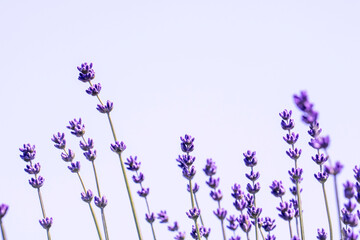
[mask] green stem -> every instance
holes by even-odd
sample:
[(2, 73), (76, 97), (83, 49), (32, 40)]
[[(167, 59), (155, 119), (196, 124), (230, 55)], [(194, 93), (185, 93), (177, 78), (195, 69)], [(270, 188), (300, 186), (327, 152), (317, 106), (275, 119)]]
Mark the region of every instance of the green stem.
[(1, 218), (0, 220), (0, 226), (2, 235), (2, 239), (5, 240), (6, 240), (6, 237), (4, 228), (2, 222)]
[[(192, 208), (195, 208), (195, 203), (193, 189), (191, 180), (189, 180), (190, 194)], [(201, 240), (201, 237), (198, 224), (196, 219), (194, 219), (194, 221), (197, 233), (198, 239)]]
[(289, 226), (290, 238), (291, 240), (293, 237), (291, 224), (291, 220), (287, 221), (289, 222)]
[(261, 235), (263, 240), (265, 240), (264, 234), (263, 233), (261, 229), (262, 228), (259, 228), (260, 230)]
[[(226, 240), (226, 235), (225, 231), (224, 222), (222, 218), (221, 220), (221, 224), (223, 236), (223, 240)], [(220, 201), (218, 201), (218, 208), (221, 209)]]
[(328, 219), (329, 228), (330, 236), (330, 240), (333, 240), (333, 235), (332, 226), (330, 214), (328, 203), (325, 187), (325, 185), (326, 184), (322, 183), (323, 193), (326, 206), (327, 215)]
[[(40, 188), (38, 188), (38, 194), (40, 203), (43, 216), (44, 220), (46, 217), (46, 215), (44, 206), (41, 193)], [(51, 237), (49, 229), (47, 229), (47, 236), (48, 240), (51, 240)]]

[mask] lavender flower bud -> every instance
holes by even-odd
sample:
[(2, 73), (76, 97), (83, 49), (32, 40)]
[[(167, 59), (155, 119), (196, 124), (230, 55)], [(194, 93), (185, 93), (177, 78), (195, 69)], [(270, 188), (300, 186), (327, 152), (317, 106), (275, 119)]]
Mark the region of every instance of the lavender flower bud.
[(227, 215), (227, 211), (223, 208), (219, 208), (215, 211), (213, 211), (214, 215), (217, 216), (219, 220), (221, 220), (225, 219), (226, 215)]
[(325, 165), (324, 167), (324, 171), (328, 173), (330, 175), (336, 175), (340, 173), (343, 168), (343, 165), (338, 161), (336, 162), (334, 167), (328, 166)]
[(119, 143), (119, 141), (116, 141), (115, 144), (111, 144), (111, 145), (110, 149), (114, 152), (119, 154), (123, 152), (126, 148), (126, 145), (122, 142)]
[[(194, 194), (197, 193), (200, 187), (199, 186), (196, 182), (193, 187), (193, 192)], [(190, 186), (191, 185), (187, 184), (187, 191), (190, 192)]]
[[(292, 194), (292, 195), (297, 196), (297, 190), (296, 186), (294, 186), (290, 188), (289, 189)], [(300, 193), (301, 193), (303, 189), (301, 187), (300, 189)]]
[(94, 147), (93, 139), (90, 138), (89, 137), (87, 142), (80, 141), (80, 145), (79, 143), (80, 148), (84, 151), (88, 151)]
[(257, 208), (254, 206), (250, 207), (252, 208), (248, 208), (247, 213), (248, 214), (250, 218), (255, 219), (259, 217), (262, 211), (262, 208)]
[(241, 240), (241, 237), (239, 236), (231, 236), (229, 240)]
[(131, 171), (138, 171), (140, 168), (141, 162), (137, 162), (137, 156), (133, 157), (131, 155), (128, 159), (127, 157), (127, 162), (125, 162), (125, 165), (129, 166), (126, 168)]
[(93, 150), (92, 149), (88, 150), (89, 151), (83, 153), (86, 159), (90, 161), (94, 161), (96, 158), (96, 150)]
[(195, 207), (191, 209), (187, 212), (186, 213), (187, 216), (191, 219), (195, 220), (199, 217), (200, 213), (200, 209), (198, 209)]
[(89, 87), (86, 91), (86, 93), (87, 93), (92, 96), (96, 96), (100, 93), (101, 89), (101, 85), (99, 82), (98, 84), (94, 84), (94, 85)]
[(269, 186), (271, 190), (271, 194), (272, 194), (276, 197), (282, 197), (285, 193), (285, 189), (282, 184), (282, 181), (277, 182), (279, 181), (273, 180), (275, 181), (273, 181), (271, 186)]
[(292, 208), (292, 204), (285, 201), (286, 202), (280, 202), (280, 207), (277, 207), (277, 210), (281, 211), (280, 212), (279, 216), (286, 221), (290, 221), (294, 216), (294, 209)]
[(344, 194), (347, 199), (352, 199), (350, 198), (354, 197), (355, 192), (354, 191), (354, 184), (352, 182), (348, 181), (344, 184), (343, 183), (344, 189)]
[(326, 240), (327, 236), (327, 234), (323, 228), (320, 230), (321, 229), (316, 230), (318, 231), (318, 234), (317, 239), (322, 240)]
[(358, 166), (355, 166), (353, 170), (355, 174), (354, 176), (357, 181), (360, 182), (360, 171), (358, 170), (360, 170)]
[(210, 192), (210, 194), (211, 198), (215, 201), (219, 201), (221, 200), (223, 196), (221, 191), (219, 188), (218, 190), (214, 190)]
[(142, 190), (137, 191), (138, 195), (141, 197), (146, 197), (149, 193), (149, 188), (145, 189), (145, 188), (140, 189)]
[[(198, 236), (197, 230), (196, 230), (195, 226), (192, 226), (192, 232), (191, 230), (190, 234), (192, 238), (198, 240), (196, 239), (200, 239)], [(200, 237), (204, 236), (203, 235), (201, 231), (200, 230), (199, 228)]]
[(207, 176), (212, 176), (216, 174), (216, 172), (217, 168), (214, 161), (210, 158), (206, 160), (207, 162), (204, 169), (203, 170)]
[(138, 176), (133, 175), (132, 178), (135, 183), (139, 184), (143, 182), (144, 181), (144, 177), (143, 173), (140, 172)]
[(229, 218), (226, 219), (229, 221), (229, 225), (226, 227), (233, 231), (235, 231), (237, 229), (238, 225), (237, 220), (235, 216), (236, 215), (230, 215)]
[(19, 149), (22, 153), (22, 155), (20, 155), (20, 158), (27, 162), (28, 162), (34, 159), (36, 154), (35, 145), (31, 146), (28, 142), (28, 144), (24, 144), (23, 147), (24, 148), (19, 148)]
[(296, 236), (292, 236), (294, 237), (290, 240), (300, 240), (300, 238), (299, 237), (295, 235)]
[(108, 100), (107, 99), (107, 103), (104, 105), (102, 105), (98, 104), (96, 109), (101, 113), (107, 113), (107, 114), (111, 112), (113, 108), (113, 102), (112, 102)]
[(68, 166), (68, 169), (73, 173), (78, 173), (80, 170), (80, 162), (78, 161), (74, 163), (72, 162), (70, 166)]
[(165, 210), (161, 210), (160, 213), (156, 214), (158, 215), (157, 218), (159, 219), (160, 223), (166, 223), (168, 222), (168, 218), (167, 214)]
[(305, 111), (305, 112), (309, 110), (309, 103), (307, 93), (306, 91), (301, 91), (299, 96), (295, 95), (293, 95), (294, 101), (297, 106), (301, 111)]
[(152, 213), (150, 215), (146, 213), (145, 216), (146, 221), (151, 224), (152, 223), (155, 221), (155, 215), (156, 214)]
[(290, 148), (288, 152), (287, 150), (286, 153), (291, 159), (296, 160), (300, 157), (302, 150), (300, 149), (295, 148), (294, 150)]
[(319, 123), (317, 122), (312, 122), (310, 125), (310, 130), (308, 131), (309, 135), (313, 137), (313, 138), (317, 138), (320, 134), (322, 130), (319, 126)]
[(253, 206), (254, 206), (254, 195), (247, 193), (249, 194), (245, 195), (245, 201), (247, 202), (247, 206), (245, 207), (250, 208)]
[(52, 139), (51, 140), (55, 143), (54, 146), (59, 149), (64, 149), (66, 145), (66, 140), (64, 139), (65, 135), (66, 134), (62, 133), (58, 132), (57, 135), (54, 134)]
[(216, 189), (217, 188), (219, 184), (220, 178), (216, 178), (218, 179), (212, 177), (211, 175), (209, 179), (206, 183), (210, 188)]
[(324, 154), (318, 155), (320, 154), (316, 154), (315, 157), (313, 156), (312, 155), (312, 159), (316, 164), (321, 165), (325, 163), (328, 159), (330, 157), (326, 156), (325, 158)]
[(9, 206), (5, 204), (1, 204), (0, 207), (0, 222), (1, 220), (6, 214), (9, 207)]
[(267, 235), (265, 238), (265, 240), (276, 240), (276, 239), (275, 235)]
[(356, 207), (356, 204), (350, 201), (352, 200), (349, 199), (348, 203), (345, 203), (344, 206), (348, 212), (352, 213)]
[(295, 134), (293, 131), (291, 134), (285, 134), (287, 135), (283, 137), (284, 141), (291, 145), (294, 145), (297, 141), (299, 137), (299, 134)]
[(82, 121), (80, 117), (79, 120), (73, 119), (75, 120), (69, 121), (69, 126), (66, 127), (71, 130), (72, 130), (71, 133), (76, 136), (78, 137), (82, 137), (85, 133), (85, 126), (86, 125), (82, 124)]
[(251, 170), (250, 174), (248, 174), (246, 173), (245, 175), (249, 180), (253, 182), (257, 180), (260, 176), (260, 173), (258, 172), (255, 173), (255, 172)]
[(93, 64), (91, 62), (89, 66), (86, 62), (84, 63), (82, 63), (81, 66), (79, 66), (76, 68), (80, 71), (78, 79), (79, 80), (83, 82), (88, 82), (95, 78), (95, 72), (92, 68)]
[(101, 209), (105, 208), (108, 202), (105, 196), (103, 196), (100, 198), (96, 196), (95, 195), (94, 200), (95, 205)]
[(256, 166), (257, 162), (256, 156), (255, 158), (256, 152), (254, 152), (256, 151), (252, 152), (249, 150), (245, 153), (243, 153), (243, 154), (245, 158), (244, 157), (244, 162), (247, 167), (252, 167)]
[(314, 176), (319, 182), (323, 184), (324, 183), (325, 183), (328, 178), (329, 175), (325, 172), (319, 172), (316, 174), (314, 174)]
[(175, 237), (174, 239), (177, 240), (184, 240), (186, 236), (185, 232), (178, 232), (178, 233)]
[(271, 219), (270, 217), (265, 217), (265, 218), (262, 225), (263, 229), (267, 232), (269, 232), (273, 230), (276, 226), (277, 225), (273, 223), (275, 223), (275, 219)]
[(178, 231), (179, 227), (178, 223), (176, 220), (172, 226), (168, 226), (168, 230), (174, 232), (174, 231)]
[(256, 194), (260, 189), (260, 183), (258, 182), (256, 182), (254, 186), (250, 186), (252, 185), (248, 183), (246, 188), (248, 192), (252, 194)]
[(181, 168), (186, 168), (191, 166), (194, 162), (196, 158), (189, 155), (179, 155), (178, 159), (175, 160), (180, 164), (178, 166)]
[(75, 155), (75, 153), (70, 149), (68, 149), (68, 153), (67, 154), (63, 152), (62, 154), (61, 152), (61, 156), (62, 160), (64, 160), (66, 162), (70, 162), (74, 159)]
[(192, 152), (194, 150), (194, 146), (193, 143), (195, 139), (189, 135), (187, 134), (183, 137), (185, 138), (181, 137), (180, 136), (181, 144), (181, 148), (183, 152), (188, 153)]
[(295, 124), (293, 119), (289, 119), (288, 121), (282, 120), (281, 122), (281, 126), (283, 130), (287, 130), (288, 131), (294, 128)]
[(243, 199), (239, 200), (237, 198), (233, 204), (235, 208), (239, 211), (243, 211), (247, 206), (247, 202)]
[(241, 189), (241, 188), (240, 184), (236, 184), (236, 182), (232, 188), (233, 192), (232, 194), (231, 192), (232, 197), (234, 197), (236, 199), (242, 199), (244, 197), (244, 193)]
[(251, 229), (251, 224), (249, 220), (249, 217), (250, 216), (241, 214), (238, 219), (239, 225), (242, 230), (246, 233), (248, 233)]
[(53, 218), (50, 218), (46, 217), (46, 218), (39, 220), (40, 225), (45, 229), (47, 230), (50, 229), (51, 226), (53, 221)]
[(286, 121), (287, 120), (289, 120), (292, 114), (292, 113), (291, 109), (289, 112), (286, 108), (284, 111), (279, 113), (279, 115), (282, 119)]
[(345, 228), (344, 226), (343, 230), (344, 236), (346, 240), (356, 240), (358, 239), (358, 235), (354, 233), (352, 229), (350, 228)]
[(91, 190), (89, 190), (91, 189), (87, 190), (86, 195), (83, 191), (81, 194), (81, 199), (85, 202), (90, 203), (93, 198), (93, 194)]
[(302, 177), (301, 176), (303, 172), (302, 168), (292, 168), (291, 171), (288, 171), (291, 180), (295, 185), (297, 181), (299, 184), (302, 180)]
[(209, 236), (211, 229), (210, 228), (206, 228), (203, 226), (201, 226), (199, 230), (201, 232), (202, 236), (203, 236), (207, 239)]
[(358, 222), (357, 216), (356, 215), (351, 213), (344, 208), (341, 211), (342, 217), (341, 219), (344, 224), (347, 225), (351, 225), (349, 226), (353, 227), (357, 226)]
[(326, 149), (328, 147), (330, 140), (329, 136), (323, 137), (319, 136), (321, 137), (314, 138), (316, 139), (311, 139), (311, 142), (310, 140), (309, 145), (318, 150), (319, 149)]
[(28, 165), (25, 166), (27, 167), (23, 170), (29, 174), (37, 174), (41, 171), (40, 170), (41, 167), (39, 163), (38, 163), (34, 164), (34, 166)]
[(43, 186), (45, 179), (41, 176), (36, 177), (38, 178), (32, 178), (29, 180), (29, 184), (34, 188), (38, 188), (37, 189)]
[(182, 173), (184, 177), (188, 180), (192, 180), (196, 173), (195, 167), (193, 166), (191, 166), (190, 170), (186, 168), (183, 168), (183, 169)]

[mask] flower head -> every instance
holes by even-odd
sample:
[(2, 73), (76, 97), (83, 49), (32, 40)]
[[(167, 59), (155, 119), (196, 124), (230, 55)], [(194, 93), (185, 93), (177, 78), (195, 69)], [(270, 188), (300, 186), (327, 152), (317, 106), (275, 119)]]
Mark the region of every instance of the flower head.
[(242, 230), (247, 233), (251, 230), (251, 222), (249, 221), (249, 217), (250, 216), (246, 215), (241, 214), (238, 219), (239, 225)]
[[(194, 194), (197, 193), (200, 187), (196, 182), (193, 187), (193, 192)], [(190, 192), (190, 186), (191, 185), (187, 184), (187, 191)]]
[(218, 190), (214, 190), (210, 192), (210, 194), (211, 198), (215, 201), (219, 201), (221, 200), (223, 196), (221, 191), (219, 188)]
[(330, 175), (336, 175), (340, 173), (344, 166), (338, 161), (336, 162), (334, 167), (325, 165), (324, 167), (324, 171), (328, 173)]
[(256, 151), (252, 152), (249, 150), (245, 153), (243, 153), (243, 154), (245, 158), (244, 157), (244, 162), (247, 167), (252, 167), (256, 166), (257, 162), (256, 156), (255, 158), (256, 152), (254, 152)]
[(319, 172), (316, 174), (314, 174), (314, 176), (319, 182), (323, 184), (324, 183), (325, 183), (328, 178), (329, 175), (325, 172)]
[(200, 209), (199, 209), (195, 207), (191, 209), (187, 212), (186, 213), (187, 216), (191, 219), (196, 220), (200, 215)]
[(324, 155), (324, 154), (317, 154), (314, 156), (312, 156), (312, 159), (316, 164), (321, 165), (325, 163), (328, 159), (329, 157)]
[(89, 87), (86, 91), (86, 93), (87, 93), (92, 96), (96, 96), (100, 93), (101, 89), (101, 84), (99, 83), (97, 84), (95, 84)]
[(173, 232), (178, 230), (179, 228), (178, 222), (176, 220), (172, 226), (168, 226), (168, 230)]
[(272, 183), (271, 187), (270, 185), (271, 193), (272, 194), (276, 197), (282, 197), (285, 193), (285, 189), (282, 184), (282, 181), (278, 181), (274, 180)]
[(49, 218), (47, 216), (46, 218), (39, 220), (40, 225), (43, 227), (43, 228), (48, 230), (51, 226), (53, 222), (53, 218)]
[(127, 157), (127, 162), (125, 162), (125, 165), (127, 165), (127, 169), (131, 171), (138, 171), (140, 168), (141, 162), (138, 162), (137, 160), (137, 156), (133, 157), (131, 155), (128, 159)]
[(276, 226), (277, 225), (273, 223), (275, 223), (275, 219), (271, 219), (270, 217), (265, 217), (265, 218), (262, 225), (263, 229), (267, 232), (269, 232), (273, 230)]
[(286, 108), (285, 110), (279, 113), (280, 117), (284, 120), (289, 120), (292, 114), (292, 113), (291, 109), (289, 112)]
[(34, 159), (36, 154), (35, 145), (31, 146), (28, 142), (28, 144), (24, 144), (23, 147), (24, 148), (19, 148), (19, 149), (22, 153), (22, 155), (20, 155), (20, 158), (27, 162), (28, 162)]
[(168, 222), (168, 218), (167, 214), (165, 210), (161, 210), (160, 213), (156, 214), (158, 215), (157, 218), (159, 219), (160, 223), (166, 223)]
[(229, 223), (230, 224), (226, 227), (233, 231), (235, 231), (239, 225), (238, 226), (237, 219), (235, 216), (236, 215), (230, 215), (227, 219)]
[(28, 165), (25, 166), (27, 167), (23, 170), (29, 174), (37, 174), (41, 171), (40, 170), (41, 167), (39, 163), (38, 163), (34, 164), (34, 166)]
[(68, 168), (72, 173), (78, 173), (80, 170), (80, 162), (78, 161), (74, 163), (72, 162)]
[(76, 68), (80, 71), (78, 79), (83, 82), (88, 82), (95, 78), (95, 71), (92, 69), (93, 65), (92, 63), (88, 64), (85, 62), (86, 63), (82, 63), (81, 66), (79, 66)]
[(96, 196), (95, 195), (94, 201), (95, 205), (100, 208), (102, 209), (105, 208), (108, 202), (105, 196), (103, 196), (100, 198)]
[(74, 159), (75, 155), (75, 153), (70, 149), (69, 148), (67, 153), (62, 152), (64, 153), (61, 153), (61, 157), (63, 161), (64, 160), (66, 162), (70, 162)]
[(225, 219), (226, 215), (227, 215), (227, 211), (223, 208), (219, 208), (215, 211), (213, 211), (214, 215), (217, 216), (219, 220), (221, 220)]
[(80, 141), (80, 145), (79, 143), (80, 148), (84, 151), (88, 151), (94, 147), (94, 144), (93, 139), (90, 138), (89, 137), (87, 142)]
[(38, 188), (37, 189), (43, 186), (45, 179), (41, 176), (36, 177), (38, 178), (32, 178), (29, 180), (29, 184), (34, 188)]
[(149, 188), (142, 188), (141, 190), (137, 191), (138, 195), (141, 197), (146, 197), (149, 193)]
[(316, 122), (312, 122), (310, 125), (310, 131), (309, 129), (308, 133), (311, 137), (316, 138), (319, 136), (322, 131), (323, 130), (319, 127), (319, 123), (315, 121)]
[(184, 137), (180, 137), (181, 143), (181, 148), (183, 152), (188, 153), (192, 152), (194, 149), (194, 147), (193, 143), (195, 139), (189, 135), (187, 134), (186, 133)]
[(211, 188), (215, 189), (217, 188), (219, 184), (220, 178), (213, 178), (211, 175), (208, 181), (206, 181), (206, 184)]
[(85, 202), (89, 203), (91, 202), (93, 198), (93, 194), (91, 190), (89, 188), (86, 193), (82, 192), (81, 195), (81, 199)]
[(118, 153), (118, 154), (123, 152), (126, 148), (126, 145), (121, 141), (122, 142), (116, 141), (115, 144), (111, 144), (110, 148), (113, 152)]
[(150, 215), (147, 213), (146, 212), (145, 217), (146, 221), (149, 223), (153, 223), (155, 220), (155, 215), (156, 214), (152, 213)]
[(110, 113), (112, 111), (113, 107), (113, 102), (112, 102), (108, 100), (107, 99), (107, 103), (105, 105), (99, 104), (98, 104), (96, 109), (101, 113)]
[(65, 134), (63, 133), (58, 132), (57, 135), (54, 134), (52, 139), (51, 140), (55, 143), (54, 146), (59, 149), (64, 149), (66, 145)]
[(144, 175), (141, 171), (137, 176), (133, 175), (132, 178), (134, 182), (138, 184), (143, 182), (144, 180)]
[(0, 222), (1, 220), (6, 214), (9, 207), (9, 206), (5, 204), (1, 204), (0, 207)]
[(88, 150), (89, 151), (83, 153), (86, 159), (90, 161), (94, 161), (96, 158), (96, 150), (93, 150), (92, 149)]
[(327, 236), (327, 234), (324, 229), (318, 229), (317, 232), (318, 230), (318, 234), (317, 239), (322, 240), (326, 240)]
[(79, 120), (75, 119), (71, 121), (69, 121), (69, 126), (66, 127), (71, 130), (71, 134), (75, 135), (77, 137), (82, 137), (85, 133), (85, 126), (86, 125), (82, 124), (82, 120), (80, 117)]
[(190, 169), (186, 168), (183, 168), (183, 169), (182, 173), (184, 177), (188, 180), (192, 180), (196, 173), (195, 167), (193, 166), (192, 165)]
[(216, 166), (215, 162), (210, 158), (205, 161), (207, 161), (204, 169), (203, 170), (207, 176), (212, 176), (216, 174), (217, 167)]
[(178, 233), (175, 237), (174, 239), (177, 240), (184, 240), (186, 236), (185, 232), (178, 232)]
[(231, 193), (232, 197), (234, 197), (236, 199), (242, 199), (244, 197), (244, 193), (241, 189), (241, 188), (240, 184), (237, 184), (235, 183), (232, 188), (233, 193)]

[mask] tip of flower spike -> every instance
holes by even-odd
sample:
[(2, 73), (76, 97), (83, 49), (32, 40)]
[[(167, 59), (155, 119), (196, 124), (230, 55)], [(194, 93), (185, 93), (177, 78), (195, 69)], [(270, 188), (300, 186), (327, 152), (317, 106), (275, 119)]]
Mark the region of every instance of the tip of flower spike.
[(0, 207), (0, 220), (5, 216), (8, 210), (9, 206), (5, 204), (1, 204)]

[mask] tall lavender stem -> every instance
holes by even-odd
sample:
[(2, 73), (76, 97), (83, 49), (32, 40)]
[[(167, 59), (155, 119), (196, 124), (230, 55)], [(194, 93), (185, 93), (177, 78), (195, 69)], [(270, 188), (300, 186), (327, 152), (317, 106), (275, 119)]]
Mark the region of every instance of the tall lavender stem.
[(4, 228), (2, 221), (2, 219), (6, 214), (9, 207), (8, 205), (4, 204), (0, 204), (0, 226), (2, 238), (4, 240), (6, 240), (6, 236)]
[(0, 220), (0, 226), (2, 235), (2, 239), (5, 240), (7, 239), (5, 233), (4, 227), (3, 226), (1, 218)]

